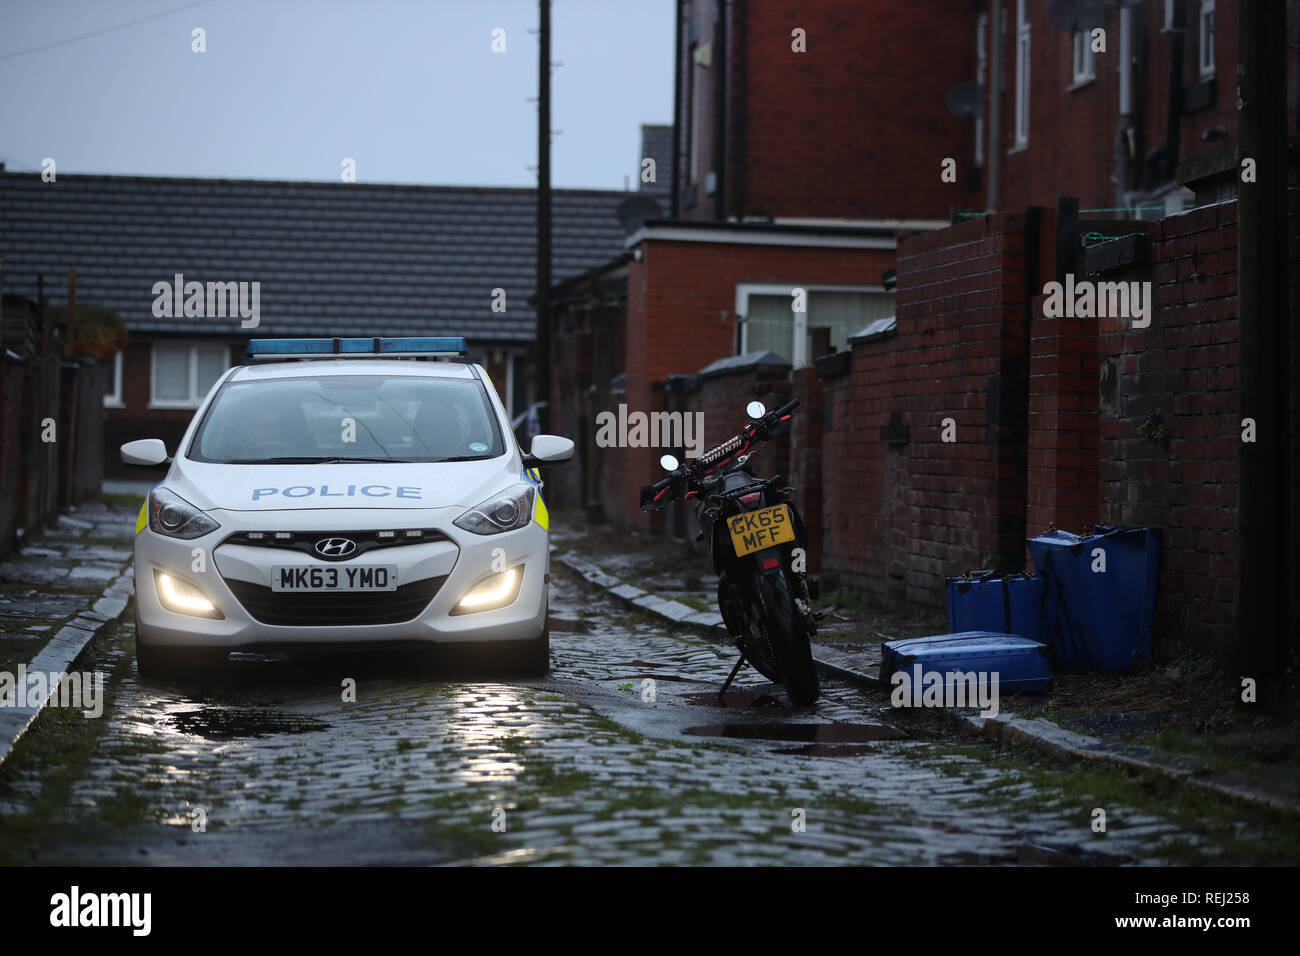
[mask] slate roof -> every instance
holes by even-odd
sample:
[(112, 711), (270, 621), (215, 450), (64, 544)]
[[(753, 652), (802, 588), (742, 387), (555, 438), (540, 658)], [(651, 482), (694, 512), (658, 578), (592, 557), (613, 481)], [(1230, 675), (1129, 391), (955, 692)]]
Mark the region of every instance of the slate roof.
[[(0, 244), (5, 292), (35, 296), (37, 275), (43, 272), (51, 302), (62, 303), (68, 267), (76, 267), (78, 300), (116, 308), (133, 332), (251, 335), (464, 335), (472, 342), (531, 341), (536, 317), (527, 300), (535, 286), (535, 195), (532, 189), (193, 179), (59, 174), (56, 183), (43, 183), (37, 174), (0, 172)], [(624, 252), (624, 233), (615, 211), (630, 193), (594, 190), (553, 191), (553, 281), (558, 282), (605, 263)], [(180, 272), (187, 282), (259, 281), (261, 322), (257, 329), (240, 330), (238, 319), (154, 318), (154, 283)], [(491, 311), (493, 288), (506, 289), (506, 312)]]

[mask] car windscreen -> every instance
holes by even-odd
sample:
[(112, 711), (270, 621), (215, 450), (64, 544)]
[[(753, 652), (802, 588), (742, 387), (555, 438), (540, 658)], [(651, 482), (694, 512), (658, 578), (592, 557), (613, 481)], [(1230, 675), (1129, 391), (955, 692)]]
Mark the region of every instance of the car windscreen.
[(426, 462), (475, 460), (497, 457), (505, 451), (495, 414), (481, 381), (446, 377), (368, 374), (294, 377), (227, 382), (215, 396), (189, 446), (188, 457), (201, 462), (251, 464), (339, 462), (348, 460)]

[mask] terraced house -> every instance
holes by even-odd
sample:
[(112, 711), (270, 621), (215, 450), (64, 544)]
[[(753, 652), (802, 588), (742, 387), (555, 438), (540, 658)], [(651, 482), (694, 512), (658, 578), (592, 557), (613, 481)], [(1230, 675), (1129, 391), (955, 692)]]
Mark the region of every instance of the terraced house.
[[(121, 314), (130, 332), (129, 346), (115, 357), (106, 405), (105, 458), (110, 474), (120, 466), (115, 451), (118, 443), (148, 434), (174, 443), (212, 382), (241, 356), (250, 336), (465, 335), (513, 414), (523, 411), (532, 399), (528, 352), (535, 333), (536, 314), (527, 301), (535, 284), (535, 191), (527, 189), (188, 179), (59, 174), (56, 182), (44, 183), (38, 173), (0, 172), (0, 256), (4, 261), (4, 293), (35, 299), (41, 277), (51, 304), (65, 301), (68, 270), (76, 269), (77, 302), (109, 307)], [(556, 189), (553, 194), (554, 237), (553, 274), (557, 281), (575, 275), (621, 251), (624, 231), (617, 214), (629, 195), (615, 191)], [(654, 198), (642, 194), (636, 202), (654, 207)]]

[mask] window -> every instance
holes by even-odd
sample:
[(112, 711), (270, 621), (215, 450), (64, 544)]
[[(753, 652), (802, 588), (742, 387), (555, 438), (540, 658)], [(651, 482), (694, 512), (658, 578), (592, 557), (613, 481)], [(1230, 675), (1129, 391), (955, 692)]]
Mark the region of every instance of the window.
[(1029, 120), (1029, 103), (1030, 27), (1028, 19), (1027, 0), (1017, 0), (1016, 76), (1015, 87), (1015, 150), (1027, 147)]
[(1177, 23), (1176, 8), (1177, 0), (1164, 0), (1164, 20), (1162, 29), (1167, 32), (1177, 29)]
[(193, 346), (154, 344), (152, 354), (151, 407), (196, 408), (216, 381), (229, 367), (229, 349), (224, 345), (197, 345)]
[(806, 366), (819, 356), (811, 354), (810, 328), (830, 327), (830, 344), (840, 350), (846, 349), (849, 337), (874, 321), (894, 314), (894, 296), (878, 286), (862, 287), (802, 286), (807, 294), (805, 313), (792, 312), (792, 285), (742, 284), (737, 287), (737, 315), (742, 318), (740, 352), (745, 353), (769, 350), (790, 361), (797, 368)]
[(1078, 31), (1073, 34), (1073, 53), (1072, 82), (1075, 87), (1095, 80), (1095, 64), (1090, 31)]
[(110, 382), (109, 387), (104, 396), (103, 404), (105, 408), (123, 408), (122, 393), (123, 352), (118, 351), (114, 356)]
[(986, 36), (988, 28), (988, 13), (980, 13), (977, 19), (976, 42), (976, 54), (977, 62), (976, 81), (983, 94), (983, 102), (975, 120), (975, 149), (974, 160), (976, 168), (982, 168), (984, 164), (984, 112), (988, 98), (985, 88), (988, 57)]
[(1213, 76), (1215, 72), (1215, 48), (1214, 37), (1215, 5), (1214, 0), (1202, 0), (1200, 9), (1199, 22), (1199, 71), (1201, 78), (1207, 78)]

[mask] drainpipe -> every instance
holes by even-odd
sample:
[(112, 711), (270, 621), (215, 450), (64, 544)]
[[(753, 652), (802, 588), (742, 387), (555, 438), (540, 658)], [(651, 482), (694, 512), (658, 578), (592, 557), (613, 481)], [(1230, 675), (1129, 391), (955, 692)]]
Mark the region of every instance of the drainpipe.
[(715, 91), (715, 136), (714, 153), (715, 219), (722, 222), (725, 218), (725, 202), (726, 158), (727, 154), (725, 137), (726, 127), (728, 81), (730, 74), (730, 59), (727, 43), (727, 21), (728, 13), (726, 0), (719, 0), (715, 25), (714, 46), (716, 51), (715, 64), (717, 69), (714, 75)]
[(1182, 90), (1183, 63), (1185, 43), (1184, 28), (1185, 18), (1182, 0), (1175, 0), (1169, 37), (1171, 46), (1165, 154), (1166, 167), (1161, 173), (1164, 181), (1171, 181), (1175, 175), (1180, 153), (1181, 116), (1183, 101)]
[(672, 135), (671, 182), (670, 198), (671, 206), (671, 218), (675, 220), (679, 215), (678, 185), (680, 140), (680, 106), (681, 102), (680, 85), (682, 42), (682, 0), (677, 0), (675, 16), (676, 29), (674, 62), (675, 66), (674, 81), (674, 98)]
[(1116, 203), (1118, 207), (1129, 187), (1134, 130), (1133, 125), (1133, 31), (1132, 8), (1124, 7), (1119, 10), (1119, 117), (1115, 148), (1115, 171), (1114, 176)]
[(739, 95), (733, 95), (731, 105), (734, 113), (736, 134), (733, 143), (733, 154), (735, 158), (735, 181), (732, 188), (733, 204), (737, 220), (744, 220), (745, 190), (747, 114), (747, 0), (736, 0), (737, 20), (731, 35), (738, 52), (738, 76), (736, 86)]
[(991, 32), (990, 43), (990, 59), (988, 101), (988, 176), (987, 205), (989, 213), (997, 211), (1000, 204), (1001, 116), (1001, 90), (1004, 65), (1003, 18), (1002, 0), (991, 0), (989, 27)]

